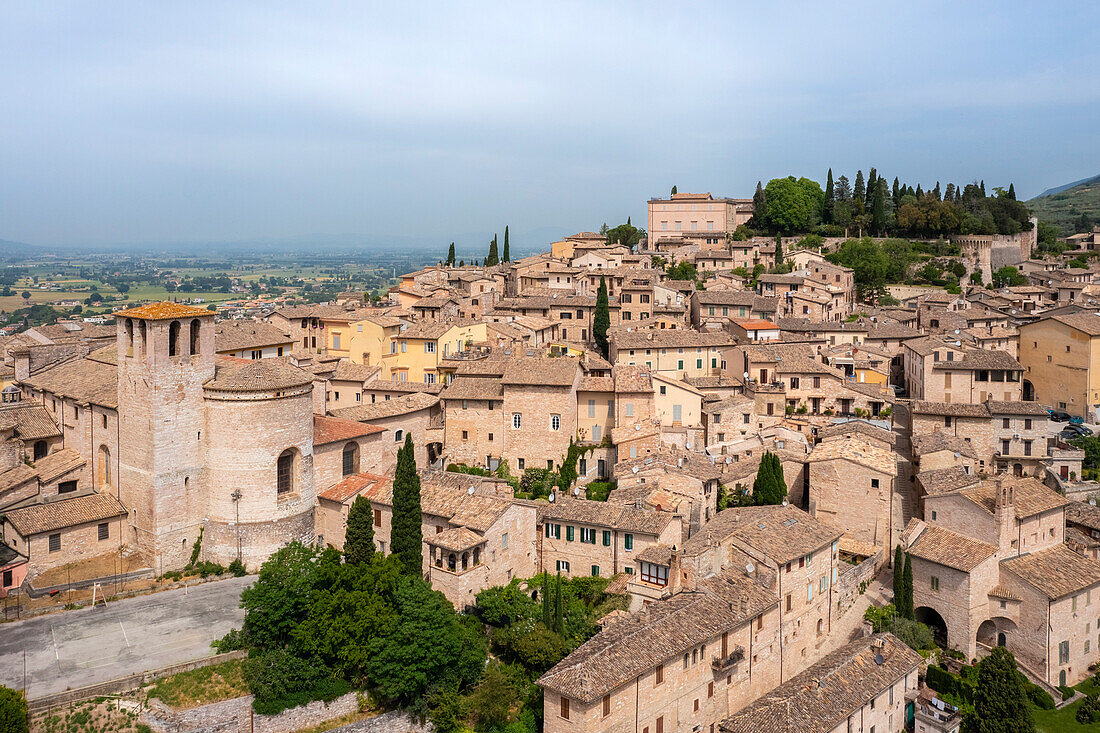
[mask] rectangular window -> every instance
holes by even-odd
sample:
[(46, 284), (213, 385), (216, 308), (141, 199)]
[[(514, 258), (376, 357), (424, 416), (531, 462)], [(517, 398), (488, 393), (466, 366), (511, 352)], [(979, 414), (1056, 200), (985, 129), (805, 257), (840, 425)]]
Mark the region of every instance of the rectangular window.
[(559, 431), (561, 426), (561, 416), (553, 413), (550, 417), (550, 429), (553, 431)]
[(58, 493), (61, 494), (74, 492), (77, 488), (77, 480), (62, 481), (58, 485)]
[(565, 697), (561, 697), (560, 704), (560, 715), (563, 719), (568, 720), (570, 715), (569, 699)]
[(61, 533), (50, 534), (48, 539), (49, 547), (49, 552), (55, 552), (60, 551), (61, 547)]
[(431, 341), (425, 341), (424, 344), (424, 353), (436, 353), (436, 343)]
[(633, 536), (630, 532), (624, 535), (624, 549), (628, 551), (632, 551), (633, 547)]
[(98, 539), (100, 541), (109, 539), (110, 529), (109, 523), (100, 523), (98, 526)]
[(568, 561), (558, 560), (556, 564), (556, 568), (558, 572), (563, 572), (568, 573), (570, 565)]
[(519, 413), (514, 413), (512, 417), (512, 423), (514, 429), (520, 429), (522, 426), (522, 415)]
[(592, 565), (591, 568), (591, 575), (594, 577), (598, 577), (600, 574), (598, 565)]
[(595, 418), (595, 399), (588, 399), (588, 418)]
[(611, 711), (611, 702), (610, 695), (604, 695), (602, 703), (603, 705), (603, 717), (609, 716)]
[(1059, 664), (1064, 665), (1068, 663), (1069, 659), (1069, 641), (1061, 641), (1059, 644)]
[(574, 531), (575, 529), (573, 525), (566, 525), (566, 540), (570, 542), (574, 540)]
[(382, 514), (381, 510), (375, 509), (373, 513), (374, 517), (374, 527), (381, 527), (382, 523)]
[(930, 586), (932, 591), (938, 591), (940, 586), (939, 578), (935, 576), (931, 576), (930, 581)]
[(592, 544), (596, 544), (596, 530), (589, 528), (581, 527), (580, 540), (583, 543)]
[(655, 685), (659, 685), (663, 683), (664, 679), (664, 672), (663, 665), (657, 665), (655, 669)]
[(611, 546), (611, 532), (605, 529), (602, 533), (602, 542), (603, 546)]

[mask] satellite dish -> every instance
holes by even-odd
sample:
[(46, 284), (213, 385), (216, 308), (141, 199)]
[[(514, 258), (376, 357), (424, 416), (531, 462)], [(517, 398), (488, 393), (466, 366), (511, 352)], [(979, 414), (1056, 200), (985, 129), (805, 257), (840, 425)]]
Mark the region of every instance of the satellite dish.
[(1095, 498), (1090, 498), (1089, 500), (1089, 504), (1092, 506), (1096, 506), (1097, 504), (1097, 502)]
[(751, 575), (755, 570), (755, 566), (750, 562), (745, 566), (745, 570), (747, 574)]
[(636, 474), (638, 472), (639, 468), (638, 466), (634, 466), (633, 468), (632, 466), (632, 472)]
[(579, 487), (575, 488), (574, 488), (573, 492), (574, 496), (580, 495), (579, 494)]
[(548, 501), (552, 503), (555, 501), (555, 497), (553, 493), (550, 493), (548, 497)]
[(475, 488), (474, 486), (470, 486), (468, 490), (468, 494), (472, 496), (475, 492)]
[(960, 330), (959, 329), (955, 329), (954, 332), (957, 336), (960, 332)]
[(876, 654), (874, 658), (876, 665), (883, 665), (885, 660), (882, 654)]
[(788, 506), (788, 502), (785, 498), (782, 503), (782, 506)]

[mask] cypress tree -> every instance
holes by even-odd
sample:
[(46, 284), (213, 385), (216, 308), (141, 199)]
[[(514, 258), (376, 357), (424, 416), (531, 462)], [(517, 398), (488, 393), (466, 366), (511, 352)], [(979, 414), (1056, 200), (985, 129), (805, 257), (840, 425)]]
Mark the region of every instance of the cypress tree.
[(677, 194), (677, 186), (675, 185), (673, 185), (671, 189), (671, 194), (669, 195), (673, 195)]
[(459, 266), (462, 267), (464, 267), (464, 260), (460, 260), (459, 262)]
[(906, 552), (905, 557), (903, 573), (903, 588), (904, 608), (901, 615), (910, 620), (915, 620), (912, 567), (910, 554)]
[(964, 729), (978, 733), (1032, 733), (1035, 729), (1028, 697), (1020, 681), (1023, 675), (1019, 674), (1013, 655), (1006, 648), (997, 646), (979, 665), (977, 685), (974, 694), (974, 711), (970, 726), (964, 719)]
[(455, 244), (453, 241), (450, 246), (447, 259), (446, 264), (450, 266), (454, 266), (455, 264), (456, 253), (455, 250)]
[(865, 200), (866, 196), (866, 186), (862, 170), (858, 170), (856, 179), (854, 185), (853, 194), (853, 198), (857, 201), (861, 202)]
[(499, 259), (497, 241), (497, 236), (496, 233), (490, 243), (488, 255), (485, 260), (485, 267), (492, 266), (499, 264)]
[(923, 198), (923, 193), (922, 188), (920, 184), (918, 184), (915, 192), (915, 196), (919, 199)]
[(885, 233), (886, 225), (885, 202), (885, 181), (880, 178), (876, 180), (872, 206), (872, 229), (881, 236)]
[(940, 183), (938, 180), (932, 192), (936, 201), (941, 201), (941, 192)]
[(355, 500), (349, 510), (346, 522), (346, 530), (344, 548), (345, 561), (354, 564), (360, 564), (368, 562), (375, 551), (373, 527), (373, 511), (370, 501), (365, 497), (360, 495)]
[(759, 505), (780, 505), (787, 493), (786, 485), (782, 473), (782, 467), (779, 457), (767, 450), (761, 459), (752, 492), (754, 504)]
[(777, 267), (783, 263), (784, 259), (784, 255), (781, 237), (777, 235), (776, 239), (775, 250), (775, 262)]
[(608, 358), (608, 345), (607, 332), (610, 326), (608, 291), (605, 279), (602, 274), (598, 291), (596, 306), (593, 315), (592, 327), (595, 344), (605, 359)]
[(892, 197), (895, 209), (900, 208), (900, 203), (901, 193), (899, 185), (899, 180), (896, 176), (893, 182), (892, 193)]
[(832, 224), (832, 216), (835, 199), (834, 182), (831, 167), (828, 170), (824, 204), (823, 221), (827, 224)]
[(503, 257), (503, 262), (509, 262), (510, 260), (509, 230), (508, 224), (506, 226), (504, 238)]
[(983, 198), (987, 198), (986, 190), (984, 184), (984, 179), (982, 179), (980, 183), (980, 191)]
[(788, 488), (786, 484), (781, 461), (777, 454), (772, 454), (773, 470), (774, 477), (778, 490), (778, 501), (775, 503), (779, 504), (786, 499), (788, 492)]
[(899, 609), (903, 600), (904, 590), (903, 580), (904, 574), (904, 552), (900, 543), (896, 547), (894, 556), (893, 567), (893, 601), (896, 609)]
[(1011, 182), (1007, 193), (1007, 197), (1012, 200), (1016, 201), (1016, 195), (1014, 189), (1014, 184)]
[(562, 579), (559, 569), (556, 581), (554, 611), (554, 630), (561, 634), (563, 629), (563, 614), (562, 591)]
[(422, 576), (422, 516), (420, 494), (420, 481), (416, 468), (414, 451), (411, 434), (406, 433), (405, 445), (398, 452), (396, 471), (393, 481), (393, 510), (391, 536), (391, 550), (401, 561), (405, 574)]
[(878, 178), (876, 169), (872, 167), (870, 170), (866, 185), (865, 207), (869, 210), (873, 207), (873, 200), (877, 187)]
[(767, 220), (766, 203), (766, 196), (762, 184), (759, 180), (753, 196), (754, 212), (752, 217), (756, 222), (759, 227)]
[(549, 574), (544, 572), (542, 580), (542, 614), (544, 626), (551, 629), (551, 605), (549, 593)]
[(945, 189), (944, 200), (946, 202), (953, 203), (955, 195), (955, 187), (953, 183), (948, 183)]

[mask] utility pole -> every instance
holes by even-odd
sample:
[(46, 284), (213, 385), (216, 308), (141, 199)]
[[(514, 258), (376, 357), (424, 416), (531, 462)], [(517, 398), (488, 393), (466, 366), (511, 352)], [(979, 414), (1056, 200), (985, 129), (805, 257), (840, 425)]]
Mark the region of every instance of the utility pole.
[(239, 502), (242, 497), (242, 495), (239, 489), (235, 489), (231, 496), (235, 506), (235, 518), (237, 541), (237, 559), (239, 563), (241, 560), (241, 539), (239, 521)]

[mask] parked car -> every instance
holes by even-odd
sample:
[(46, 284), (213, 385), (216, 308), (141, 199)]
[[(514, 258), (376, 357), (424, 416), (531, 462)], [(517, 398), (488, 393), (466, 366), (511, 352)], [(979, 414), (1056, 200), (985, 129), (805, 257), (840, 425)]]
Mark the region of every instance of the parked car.
[(1071, 417), (1067, 412), (1051, 409), (1047, 411), (1051, 420), (1055, 422), (1067, 422), (1071, 421)]
[(1091, 436), (1092, 432), (1084, 426), (1070, 423), (1059, 432), (1063, 439), (1073, 438), (1083, 436)]
[(1083, 425), (1084, 421), (1083, 417), (1076, 416), (1072, 416), (1068, 419), (1070, 423), (1076, 425)]

